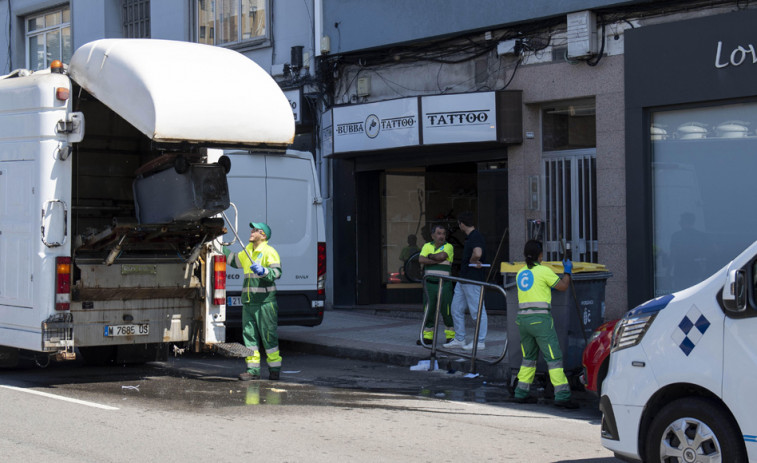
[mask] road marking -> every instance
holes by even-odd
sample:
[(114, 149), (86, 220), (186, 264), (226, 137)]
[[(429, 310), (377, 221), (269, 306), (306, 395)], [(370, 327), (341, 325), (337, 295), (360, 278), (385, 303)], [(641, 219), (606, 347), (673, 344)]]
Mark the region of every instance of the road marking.
[(95, 403), (66, 397), (48, 393), (38, 391), (30, 389), (26, 389), (17, 387), (4, 385), (0, 385), (0, 387), (21, 392), (23, 392), (60, 400), (106, 410), (117, 410), (120, 408)]

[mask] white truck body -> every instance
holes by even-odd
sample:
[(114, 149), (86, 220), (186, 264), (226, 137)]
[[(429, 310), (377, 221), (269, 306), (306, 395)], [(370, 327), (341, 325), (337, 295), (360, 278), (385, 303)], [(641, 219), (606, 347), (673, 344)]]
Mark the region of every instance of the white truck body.
[(608, 374), (603, 383), (600, 407), (603, 413), (602, 444), (625, 460), (661, 461), (659, 452), (665, 461), (756, 461), (757, 461), (757, 408), (753, 399), (757, 383), (757, 251), (757, 241), (725, 267), (706, 280), (690, 288), (652, 300), (632, 310), (619, 321), (614, 334)]
[[(208, 265), (211, 241), (225, 231), (223, 219), (198, 217), (164, 223), (139, 223), (139, 210), (157, 206), (170, 209), (177, 195), (173, 169), (164, 171), (167, 181), (151, 188), (145, 204), (135, 204), (137, 183), (160, 170), (139, 170), (164, 159), (189, 158), (195, 203), (226, 192), (226, 181), (206, 183), (207, 147), (263, 148), (283, 151), (294, 137), (294, 120), (288, 101), (272, 78), (244, 55), (223, 48), (160, 40), (110, 39), (88, 43), (75, 52), (67, 73), (18, 71), (0, 78), (0, 351), (16, 349), (71, 357), (75, 348), (147, 345), (158, 346), (194, 340), (223, 342), (225, 305), (212, 303), (213, 264)], [(56, 275), (67, 268), (70, 290), (64, 280)]]
[[(314, 326), (320, 324), (323, 318), (325, 298), (325, 266), (326, 252), (324, 215), (318, 179), (311, 153), (289, 150), (285, 154), (227, 150), (222, 153), (231, 158), (231, 169), (227, 176), (231, 201), (237, 209), (235, 216), (230, 210), (226, 213), (238, 228), (239, 237), (247, 244), (251, 221), (267, 223), (272, 229), (273, 239), (269, 242), (279, 253), (282, 263), (282, 276), (276, 283), (280, 325), (297, 325)], [(241, 293), (244, 276), (242, 269), (227, 267), (227, 288), (226, 327), (236, 329), (241, 328)], [(241, 248), (230, 231), (223, 238), (233, 252), (240, 252)], [(209, 160), (215, 160), (221, 153), (209, 153)]]

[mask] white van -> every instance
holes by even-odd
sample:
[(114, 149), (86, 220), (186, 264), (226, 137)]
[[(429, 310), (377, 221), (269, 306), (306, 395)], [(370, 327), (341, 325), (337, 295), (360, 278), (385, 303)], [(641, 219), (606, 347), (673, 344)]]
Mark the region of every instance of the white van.
[(757, 408), (754, 397), (757, 390), (757, 241), (725, 267), (704, 281), (690, 288), (654, 299), (628, 312), (617, 325), (613, 337), (608, 374), (603, 383), (600, 407), (603, 414), (601, 433), (602, 444), (627, 461), (726, 462), (757, 461)]
[(22, 353), (45, 363), (52, 357), (71, 359), (81, 352), (85, 359), (149, 360), (165, 353), (170, 343), (190, 343), (193, 347), (225, 341), (223, 288), (212, 288), (225, 272), (223, 255), (212, 255), (211, 242), (223, 234), (225, 223), (216, 215), (229, 206), (228, 159), (208, 160), (208, 148), (268, 149), (284, 151), (294, 137), (294, 118), (286, 97), (268, 73), (240, 53), (220, 47), (162, 40), (108, 39), (87, 43), (75, 52), (67, 69), (60, 61), (44, 71), (19, 70), (0, 78), (0, 366), (13, 366)]
[[(325, 219), (316, 170), (312, 153), (289, 150), (285, 153), (227, 150), (222, 153), (231, 160), (231, 169), (227, 176), (231, 201), (237, 210), (230, 209), (226, 213), (243, 241), (242, 245), (247, 244), (251, 221), (268, 223), (272, 230), (271, 244), (281, 256), (282, 276), (276, 283), (279, 312), (279, 325), (317, 326), (323, 321), (325, 298), (326, 264)], [(235, 269), (229, 266), (227, 270), (226, 293), (226, 327), (232, 338), (241, 330), (241, 293), (244, 276), (242, 269)], [(242, 248), (230, 230), (223, 238), (232, 251), (239, 252)], [(219, 151), (208, 155), (211, 161), (221, 154)]]

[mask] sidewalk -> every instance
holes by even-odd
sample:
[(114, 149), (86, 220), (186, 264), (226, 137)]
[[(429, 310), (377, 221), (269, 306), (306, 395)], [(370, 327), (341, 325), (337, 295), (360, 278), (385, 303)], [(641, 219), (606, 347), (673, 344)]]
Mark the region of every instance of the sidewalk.
[[(284, 326), (279, 327), (280, 345), (283, 351), (289, 349), (298, 351), (338, 357), (379, 362), (408, 367), (416, 365), (423, 360), (428, 360), (431, 355), (431, 349), (416, 345), (421, 328), (421, 318), (397, 318), (389, 316), (369, 314), (351, 310), (327, 310), (321, 325), (314, 327)], [(493, 360), (502, 355), (506, 342), (506, 325), (500, 321), (494, 322), (490, 315), (488, 335), (485, 341), (486, 349), (477, 353), (477, 358)], [(506, 381), (509, 371), (507, 355), (503, 360), (494, 366), (477, 360), (475, 371), (491, 380)], [(440, 369), (457, 370), (469, 373), (471, 365), (470, 359), (441, 352), (436, 352)], [(468, 341), (472, 340), (474, 331), (470, 317), (468, 316), (467, 335)], [(459, 349), (448, 349), (453, 352), (468, 353)], [(443, 340), (436, 348), (442, 349)], [(441, 329), (439, 340), (444, 339)]]

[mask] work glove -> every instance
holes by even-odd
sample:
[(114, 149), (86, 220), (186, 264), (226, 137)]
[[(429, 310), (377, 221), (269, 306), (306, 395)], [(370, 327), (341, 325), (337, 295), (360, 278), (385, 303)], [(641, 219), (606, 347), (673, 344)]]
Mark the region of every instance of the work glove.
[(266, 271), (264, 267), (255, 261), (251, 266), (250, 268), (256, 275), (261, 276), (265, 275)]
[(223, 246), (222, 249), (223, 254), (227, 257), (231, 254), (231, 252), (229, 248), (225, 246)]
[(572, 273), (573, 265), (573, 264), (570, 259), (564, 259), (563, 261), (564, 273), (569, 275)]

